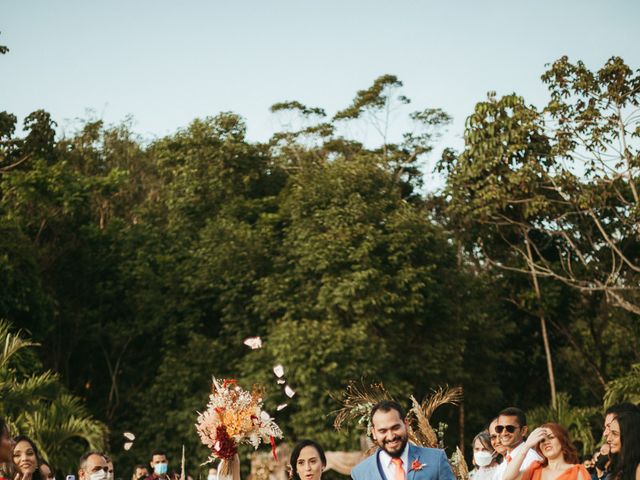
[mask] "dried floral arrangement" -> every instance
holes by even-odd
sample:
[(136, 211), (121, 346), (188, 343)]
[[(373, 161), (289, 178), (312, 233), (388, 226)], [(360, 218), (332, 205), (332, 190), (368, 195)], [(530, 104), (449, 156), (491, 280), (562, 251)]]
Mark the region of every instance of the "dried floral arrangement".
[[(461, 387), (447, 388), (440, 387), (420, 402), (410, 395), (412, 406), (407, 413), (409, 441), (419, 446), (434, 448), (444, 448), (443, 439), (447, 426), (441, 423), (435, 431), (431, 425), (430, 420), (433, 413), (438, 407), (447, 404), (458, 405), (463, 397), (463, 392)], [(346, 423), (353, 423), (365, 429), (367, 436), (371, 438), (372, 428), (370, 421), (370, 412), (375, 404), (383, 400), (396, 400), (391, 396), (382, 383), (377, 383), (367, 386), (361, 383), (350, 382), (341, 398), (342, 408), (335, 412), (334, 428), (339, 431)], [(449, 460), (458, 480), (469, 480), (468, 468), (463, 456), (458, 447)], [(373, 453), (375, 446), (366, 453)]]
[(196, 428), (198, 434), (203, 444), (212, 451), (206, 463), (214, 462), (219, 459), (221, 464), (218, 470), (221, 475), (231, 475), (231, 460), (237, 452), (238, 445), (243, 444), (251, 445), (256, 450), (261, 443), (269, 442), (272, 448), (272, 452), (275, 457), (275, 439), (283, 437), (281, 430), (268, 413), (263, 410), (262, 390), (255, 385), (250, 392), (239, 387), (236, 380), (224, 380), (220, 382), (214, 377), (212, 383), (212, 389), (206, 409), (203, 413), (198, 413)]

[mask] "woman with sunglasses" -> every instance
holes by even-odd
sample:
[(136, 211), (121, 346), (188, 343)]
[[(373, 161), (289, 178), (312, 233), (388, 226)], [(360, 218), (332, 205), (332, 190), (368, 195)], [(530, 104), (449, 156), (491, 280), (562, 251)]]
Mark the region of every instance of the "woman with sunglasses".
[[(586, 469), (579, 461), (576, 449), (570, 441), (568, 433), (565, 428), (556, 423), (546, 423), (532, 432), (525, 442), (525, 448), (513, 455), (505, 471), (504, 480), (590, 480), (590, 476)], [(526, 453), (530, 448), (535, 449), (542, 457), (542, 461), (535, 462), (524, 472), (519, 471)]]

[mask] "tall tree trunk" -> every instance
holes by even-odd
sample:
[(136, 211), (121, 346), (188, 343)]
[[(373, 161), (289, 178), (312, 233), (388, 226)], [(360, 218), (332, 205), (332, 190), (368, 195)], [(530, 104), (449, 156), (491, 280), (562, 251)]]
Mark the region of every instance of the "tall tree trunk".
[[(547, 366), (550, 389), (551, 400), (550, 404), (552, 408), (556, 409), (556, 398), (557, 394), (556, 389), (554, 371), (545, 317), (543, 313), (539, 313), (538, 316), (540, 321), (542, 337), (544, 346)], [(537, 300), (540, 308), (542, 298), (536, 273), (534, 267), (531, 249), (528, 234), (525, 233), (525, 242), (527, 250), (528, 262), (530, 268), (532, 281)]]
[(460, 401), (459, 408), (459, 447), (462, 454), (464, 455), (465, 437), (464, 432), (465, 422), (464, 399), (464, 387), (461, 385), (460, 387), (462, 391), (462, 397)]

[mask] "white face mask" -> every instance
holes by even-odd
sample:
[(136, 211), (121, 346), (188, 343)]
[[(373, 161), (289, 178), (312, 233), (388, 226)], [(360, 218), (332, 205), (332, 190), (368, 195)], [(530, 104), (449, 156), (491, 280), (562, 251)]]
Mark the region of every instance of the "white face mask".
[(480, 467), (485, 467), (491, 464), (492, 460), (493, 460), (493, 456), (491, 453), (484, 451), (478, 451), (474, 452), (474, 460), (476, 464)]
[(89, 477), (90, 480), (107, 480), (108, 476), (108, 472), (104, 470), (100, 470), (100, 471), (92, 473)]
[(207, 480), (217, 480), (217, 476), (213, 474), (209, 474), (207, 478)]

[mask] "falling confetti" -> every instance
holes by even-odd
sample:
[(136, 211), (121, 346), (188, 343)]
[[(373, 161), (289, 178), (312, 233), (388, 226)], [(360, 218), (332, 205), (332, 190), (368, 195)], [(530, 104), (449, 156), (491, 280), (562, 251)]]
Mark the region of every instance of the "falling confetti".
[(124, 445), (124, 450), (126, 451), (130, 450), (133, 445), (133, 442), (126, 442)]
[(284, 367), (280, 364), (277, 365), (273, 367), (273, 371), (276, 376), (276, 377), (281, 378), (284, 374)]
[(136, 437), (135, 436), (133, 433), (129, 432), (124, 432), (123, 434), (126, 439), (132, 442), (134, 441)]
[(283, 404), (281, 404), (277, 406), (276, 410), (279, 411), (280, 411), (287, 407), (287, 404), (285, 403)]
[(292, 398), (295, 394), (295, 392), (290, 386), (286, 385), (285, 388), (285, 394), (290, 398)]
[(249, 337), (245, 339), (243, 343), (252, 349), (258, 349), (262, 348), (262, 341), (260, 337), (256, 336), (257, 337)]
[(277, 384), (281, 385), (285, 383), (285, 380), (283, 379), (278, 379), (277, 382)]

